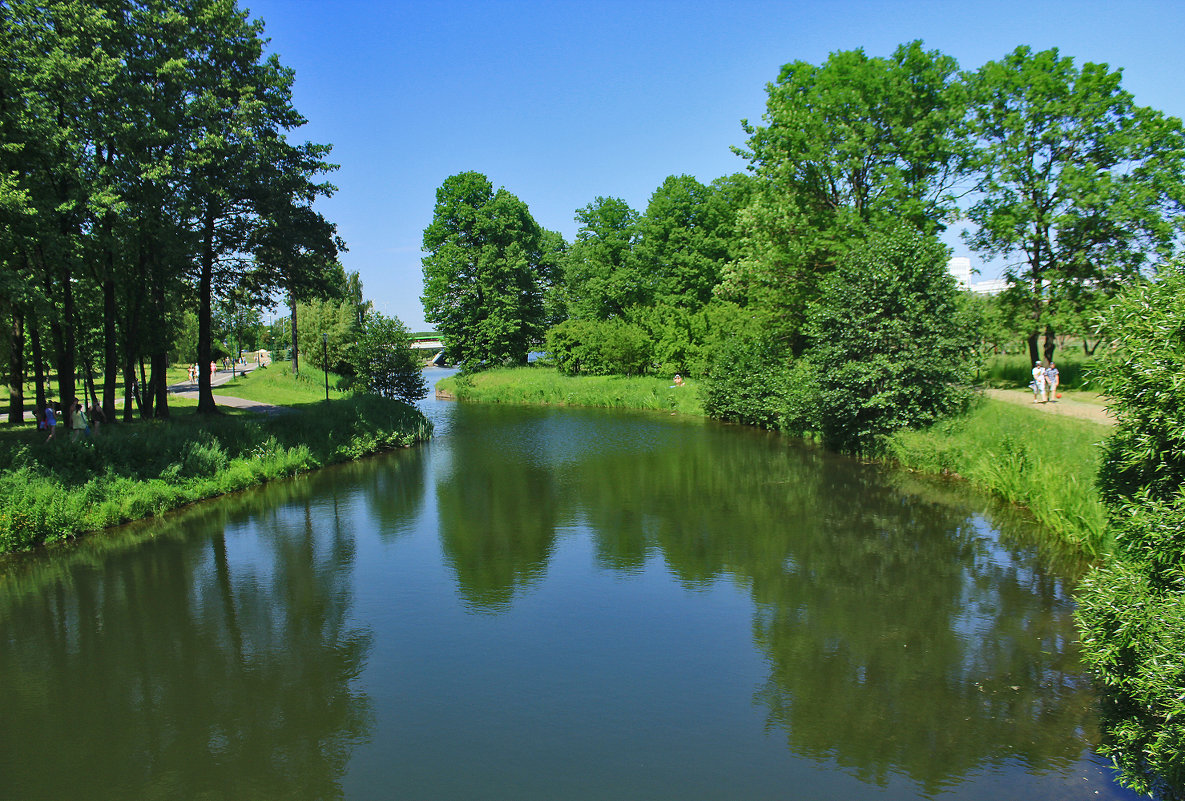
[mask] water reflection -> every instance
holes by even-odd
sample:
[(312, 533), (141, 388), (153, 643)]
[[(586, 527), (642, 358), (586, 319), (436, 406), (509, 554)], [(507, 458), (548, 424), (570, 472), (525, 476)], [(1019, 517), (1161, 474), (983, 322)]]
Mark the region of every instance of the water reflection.
[(121, 551), (108, 547), (93, 561), (85, 550), (48, 562), (8, 565), (0, 623), (4, 646), (0, 651), (0, 797), (25, 799), (104, 798), (336, 798), (352, 746), (367, 735), (371, 722), (371, 702), (353, 686), (371, 646), (371, 632), (349, 621), (355, 533), (339, 514), (313, 509), (306, 490), (303, 502), (293, 502), (303, 485), (294, 482), (270, 494), (286, 496), (288, 503), (247, 518), (233, 504), (204, 505), (158, 537)]
[[(600, 566), (632, 573), (657, 553), (686, 588), (707, 587), (724, 577), (746, 588), (754, 602), (753, 641), (768, 660), (769, 676), (753, 697), (766, 711), (767, 731), (781, 731), (792, 753), (848, 769), (862, 780), (883, 787), (893, 775), (906, 775), (928, 795), (941, 792), (972, 772), (1010, 763), (1038, 771), (1070, 769), (1093, 738), (1092, 695), (1074, 649), (1070, 580), (1045, 570), (1038, 548), (1019, 531), (1032, 525), (998, 512), (998, 534), (975, 509), (925, 497), (918, 482), (753, 433), (709, 427), (685, 437), (662, 421), (635, 418), (606, 422), (592, 414), (538, 412), (527, 427), (520, 412), (460, 409), (453, 422), (457, 436), (451, 446), (454, 469), (437, 482), (441, 532), (464, 595), (485, 611), (507, 611), (513, 597), (545, 574), (558, 527), (587, 525), (595, 541)], [(519, 424), (511, 447), (496, 419), (514, 413)], [(630, 447), (653, 440), (659, 427), (662, 447)], [(484, 425), (497, 432), (498, 442), (483, 441)], [(506, 459), (510, 448), (526, 453), (525, 458)]]
[(46, 558), (0, 563), (0, 798), (661, 798), (782, 797), (788, 787), (817, 798), (1073, 796), (1083, 788), (1122, 798), (1098, 768), (1082, 783), (1093, 734), (1093, 700), (1075, 653), (1070, 596), (1080, 567), (1033, 541), (1030, 521), (950, 487), (803, 449), (763, 433), (654, 416), (449, 404), (432, 408), (439, 439), (426, 446), (273, 485), (90, 540)]

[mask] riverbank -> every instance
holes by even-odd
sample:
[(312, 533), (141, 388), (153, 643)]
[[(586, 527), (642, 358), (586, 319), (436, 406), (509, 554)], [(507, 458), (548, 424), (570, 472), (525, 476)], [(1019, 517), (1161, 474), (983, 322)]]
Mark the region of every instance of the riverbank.
[[(883, 459), (913, 471), (961, 478), (978, 488), (1025, 507), (1058, 538), (1093, 556), (1110, 551), (1105, 512), (1095, 487), (1100, 442), (1109, 434), (1109, 426), (1086, 419), (1042, 413), (1040, 404), (1020, 405), (989, 397), (980, 397), (966, 415), (939, 423), (925, 430), (900, 432), (887, 440)], [(694, 381), (676, 389), (668, 380), (650, 377), (570, 377), (543, 366), (495, 370), (446, 378), (438, 384), (438, 390), (464, 401), (495, 403), (531, 403), (669, 411), (675, 414), (704, 416)]]
[(25, 550), (132, 520), (148, 517), (195, 502), (329, 465), (424, 441), (432, 435), (431, 423), (411, 405), (368, 395), (340, 395), (326, 404), (322, 386), (318, 400), (310, 379), (295, 379), (274, 368), (265, 375), (245, 377), (237, 387), (228, 384), (219, 389), (238, 394), (250, 383), (252, 399), (267, 402), (280, 394), (266, 390), (269, 381), (289, 388), (285, 413), (266, 415), (232, 411), (211, 417), (197, 415), (190, 403), (174, 405), (171, 421), (148, 420), (102, 427), (98, 435), (73, 442), (62, 429), (50, 443), (32, 425), (0, 431), (0, 553)]

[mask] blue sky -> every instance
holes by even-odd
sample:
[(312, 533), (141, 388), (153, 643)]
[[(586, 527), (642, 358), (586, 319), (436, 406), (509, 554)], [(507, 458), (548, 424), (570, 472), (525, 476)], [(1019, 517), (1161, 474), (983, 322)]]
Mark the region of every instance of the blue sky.
[[(913, 38), (955, 57), (966, 70), (1002, 56), (1021, 44), (1124, 69), (1124, 86), (1141, 103), (1181, 118), (1185, 112), (1185, 2), (858, 2), (698, 2), (694, 0), (429, 2), (358, 0), (239, 0), (253, 17), (264, 19), (271, 49), (296, 73), (294, 104), (310, 122), (292, 138), (332, 144), (338, 193), (318, 205), (348, 243), (344, 266), (360, 273), (367, 298), (414, 330), (426, 330), (421, 305), (421, 236), (432, 215), (436, 189), (448, 175), (477, 170), (527, 203), (538, 223), (573, 240), (575, 211), (599, 196), (618, 196), (640, 211), (667, 175), (688, 173), (705, 182), (745, 168), (729, 147), (745, 143), (740, 120), (761, 121), (766, 86), (789, 61), (822, 62), (832, 51), (857, 48), (881, 57)], [(999, 267), (983, 264), (951, 235), (956, 255), (969, 255), (985, 277), (996, 277)]]

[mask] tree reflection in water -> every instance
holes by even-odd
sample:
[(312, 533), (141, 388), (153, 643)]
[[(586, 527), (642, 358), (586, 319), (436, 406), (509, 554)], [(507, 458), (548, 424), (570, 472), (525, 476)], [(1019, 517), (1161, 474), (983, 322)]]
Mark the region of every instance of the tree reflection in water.
[(660, 555), (674, 576), (690, 589), (726, 578), (746, 588), (754, 601), (753, 640), (769, 662), (769, 678), (755, 693), (771, 731), (781, 730), (794, 754), (842, 766), (863, 780), (883, 787), (894, 773), (908, 776), (927, 793), (936, 793), (973, 772), (1013, 761), (1034, 770), (1069, 769), (1093, 739), (1092, 694), (1073, 646), (1071, 582), (1042, 569), (1049, 555), (1021, 533), (1033, 524), (996, 509), (990, 526), (965, 501), (931, 497), (942, 489), (900, 474), (803, 448), (757, 432), (717, 428), (686, 437), (669, 428), (659, 447), (649, 447), (658, 421), (616, 419), (603, 440), (595, 420), (571, 424), (579, 433), (556, 432), (560, 418), (542, 412), (533, 424), (499, 431), (493, 445), (463, 426), (452, 445), (453, 470), (437, 484), (444, 548), (454, 566), (461, 593), (484, 612), (505, 612), (515, 596), (544, 577), (559, 527), (591, 526), (599, 564), (612, 570), (637, 572), (651, 555)]
[[(103, 548), (100, 538), (74, 553), (12, 569), (6, 579), (29, 589), (10, 593), (0, 616), (0, 674), (9, 691), (0, 694), (0, 798), (285, 798), (324, 799), (341, 797), (340, 784), (352, 745), (366, 736), (371, 722), (370, 701), (353, 687), (372, 643), (370, 633), (350, 622), (354, 533), (345, 528), (339, 515), (312, 514), (306, 488), (299, 481), (249, 495), (243, 505), (256, 512), (247, 523), (237, 503), (206, 504), (186, 514), (181, 525), (165, 524), (166, 535), (137, 547)], [(240, 533), (253, 551), (229, 558)], [(56, 663), (46, 670), (46, 653)]]

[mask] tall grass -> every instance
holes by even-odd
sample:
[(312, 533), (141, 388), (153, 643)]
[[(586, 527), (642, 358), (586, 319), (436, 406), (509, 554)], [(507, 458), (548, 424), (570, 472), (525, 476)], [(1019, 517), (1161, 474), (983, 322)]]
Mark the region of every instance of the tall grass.
[(1101, 453), (1099, 445), (1111, 429), (1089, 421), (1033, 413), (1030, 408), (981, 398), (966, 416), (941, 422), (925, 430), (897, 432), (885, 441), (886, 457), (908, 468), (931, 473), (959, 475), (974, 485), (1029, 508), (1035, 517), (1058, 535), (1088, 553), (1098, 555), (1110, 551), (1105, 512), (1095, 484)]
[(646, 376), (567, 376), (548, 366), (494, 369), (473, 374), (459, 374), (438, 382), (438, 389), (464, 400), (491, 403), (522, 403), (665, 411), (703, 417), (703, 408), (692, 380), (682, 387), (673, 387), (671, 379)]
[(102, 435), (74, 443), (64, 436), (45, 444), (43, 434), (31, 429), (4, 432), (0, 440), (0, 552), (21, 550), (134, 519), (150, 516), (191, 502), (231, 492), (325, 465), (421, 441), (431, 436), (431, 425), (418, 410), (406, 404), (361, 394), (274, 416), (227, 415), (210, 418), (178, 413), (170, 422), (150, 421), (102, 427)]
[[(979, 376), (980, 383), (997, 388), (1027, 388), (1032, 380), (1033, 363), (1029, 361), (1027, 353), (1021, 354), (1002, 354), (989, 357)], [(1056, 351), (1054, 360), (1058, 368), (1060, 386), (1074, 390), (1092, 389), (1086, 369), (1095, 359), (1085, 356), (1082, 349), (1078, 348), (1063, 348)]]

